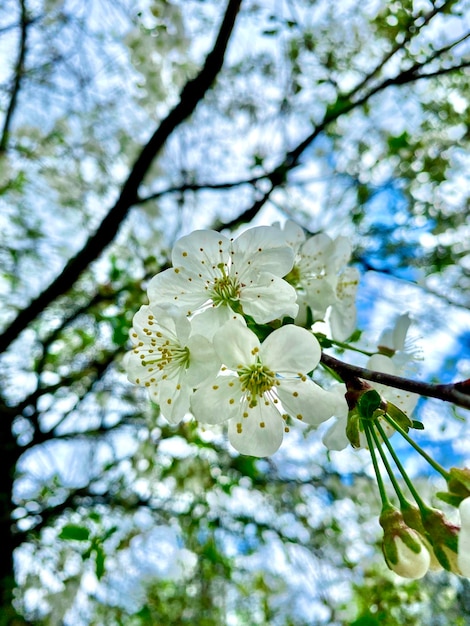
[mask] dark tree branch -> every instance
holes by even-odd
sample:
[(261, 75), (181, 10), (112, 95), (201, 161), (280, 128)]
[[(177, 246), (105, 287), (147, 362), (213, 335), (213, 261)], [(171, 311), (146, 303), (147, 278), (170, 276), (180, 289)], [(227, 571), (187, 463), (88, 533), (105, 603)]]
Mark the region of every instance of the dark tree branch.
[(327, 354), (323, 353), (320, 361), (326, 366), (338, 374), (345, 382), (354, 378), (359, 378), (382, 384), (427, 397), (431, 397), (452, 403), (463, 408), (470, 409), (470, 381), (463, 381), (458, 383), (446, 384), (435, 384), (417, 381), (384, 373), (371, 370), (343, 362)]
[(22, 79), (24, 75), (24, 68), (26, 53), (27, 34), (29, 23), (25, 4), (25, 0), (20, 0), (20, 35), (18, 56), (14, 72), (14, 79), (12, 87), (8, 106), (6, 112), (0, 138), (0, 158), (7, 150), (10, 128), (17, 101)]
[(138, 190), (153, 161), (173, 131), (192, 114), (214, 82), (222, 67), (225, 54), (242, 0), (229, 0), (214, 47), (207, 56), (203, 67), (195, 78), (187, 82), (181, 93), (179, 102), (161, 123), (148, 142), (141, 151), (123, 187), (116, 203), (107, 214), (94, 234), (90, 236), (85, 245), (67, 264), (61, 274), (26, 308), (19, 312), (16, 318), (0, 336), (0, 352), (4, 351), (33, 320), (55, 299), (69, 290), (81, 274), (114, 239), (122, 222), (138, 198)]
[[(388, 61), (390, 61), (397, 53), (405, 48), (436, 15), (443, 12), (447, 7), (453, 3), (453, 0), (446, 0), (440, 6), (435, 5), (425, 16), (417, 16), (413, 17), (413, 29), (408, 28), (401, 42), (395, 44), (388, 53), (386, 53), (373, 70), (367, 74), (364, 78), (354, 89), (351, 95), (358, 93), (361, 90), (376, 76), (380, 73)], [(415, 24), (418, 17), (420, 18), (420, 24)]]
[[(265, 174), (264, 179), (270, 181), (270, 187), (261, 198), (256, 200), (251, 207), (229, 222), (223, 224), (222, 228), (232, 228), (238, 225), (252, 220), (262, 208), (277, 187), (281, 187), (286, 182), (289, 172), (299, 165), (300, 158), (304, 152), (327, 127), (341, 116), (364, 105), (375, 95), (392, 86), (401, 86), (421, 79), (438, 77), (470, 66), (470, 61), (465, 61), (460, 64), (426, 73), (419, 73), (427, 64), (454, 48), (470, 37), (469, 32), (453, 42), (435, 51), (432, 55), (421, 62), (416, 63), (406, 70), (402, 71), (394, 77), (388, 78), (371, 88), (359, 98), (353, 98), (359, 90), (359, 86), (354, 87), (348, 94), (339, 93), (336, 102), (328, 108), (323, 119), (302, 142), (293, 149), (286, 153), (281, 163), (269, 173)], [(363, 81), (364, 86), (368, 82), (370, 77), (376, 73), (377, 69), (374, 69)]]
[(253, 185), (267, 178), (267, 174), (263, 174), (254, 177), (243, 179), (237, 181), (216, 183), (188, 183), (177, 186), (173, 186), (153, 193), (147, 196), (138, 198), (134, 204), (136, 205), (160, 198), (165, 195), (183, 193), (189, 191), (206, 191), (231, 189), (245, 185)]

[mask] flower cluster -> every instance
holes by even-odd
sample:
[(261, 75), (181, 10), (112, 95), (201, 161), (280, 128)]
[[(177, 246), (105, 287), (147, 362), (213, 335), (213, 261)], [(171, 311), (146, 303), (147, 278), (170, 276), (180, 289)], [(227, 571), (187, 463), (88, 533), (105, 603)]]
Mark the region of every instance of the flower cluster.
[[(330, 450), (341, 450), (349, 444), (369, 451), (382, 501), (383, 553), (388, 567), (401, 576), (420, 579), (430, 569), (443, 568), (462, 575), (470, 575), (470, 470), (454, 468), (447, 472), (416, 443), (409, 433), (424, 426), (410, 417), (419, 396), (400, 389), (399, 378), (416, 358), (408, 348), (407, 333), (411, 322), (407, 313), (398, 317), (394, 326), (383, 331), (374, 351), (351, 347), (367, 356), (365, 379), (383, 376), (396, 387), (359, 378), (333, 357), (322, 355), (321, 346), (349, 349), (356, 324), (355, 301), (359, 272), (347, 265), (351, 257), (351, 245), (346, 237), (331, 238), (322, 233), (306, 239), (304, 232), (291, 221), (283, 227), (254, 227), (232, 240), (212, 230), (196, 231), (176, 242), (172, 252), (172, 267), (154, 276), (148, 286), (149, 303), (136, 312), (130, 334), (133, 348), (124, 358), (129, 380), (146, 388), (152, 400), (159, 405), (161, 415), (174, 425), (191, 413), (203, 425), (227, 424), (230, 443), (242, 454), (263, 457), (276, 453), (292, 423), (302, 422), (316, 427), (334, 416), (335, 420), (322, 439)], [(448, 491), (437, 496), (460, 510), (461, 527), (447, 521), (441, 510), (426, 505), (408, 476), (389, 438), (398, 433), (447, 481)], [(342, 381), (325, 390), (311, 376), (322, 359), (324, 365), (334, 361), (341, 366), (336, 372)], [(389, 499), (383, 472), (396, 493), (399, 508)], [(329, 325), (329, 335), (315, 334), (318, 320)], [(408, 501), (399, 483), (404, 482), (415, 503)], [(390, 459), (401, 476), (397, 480)]]
[(355, 268), (346, 266), (351, 258), (352, 249), (349, 239), (342, 235), (333, 240), (323, 232), (307, 239), (302, 229), (292, 221), (287, 221), (284, 227), (285, 237), (295, 254), (294, 266), (286, 278), (295, 288), (298, 296), (299, 312), (296, 321), (302, 325), (311, 316), (313, 322), (328, 319), (333, 338), (342, 341), (350, 337), (356, 327), (355, 297), (359, 281), (359, 271)]
[(257, 456), (270, 455), (278, 449), (291, 419), (315, 425), (345, 411), (346, 404), (343, 396), (323, 389), (308, 376), (320, 362), (321, 347), (311, 331), (294, 323), (301, 307), (307, 302), (314, 319), (323, 319), (330, 310), (332, 334), (339, 328), (338, 320), (349, 316), (348, 333), (355, 327), (354, 295), (357, 275), (345, 277), (348, 272), (343, 267), (351, 254), (344, 237), (337, 240), (316, 236), (298, 245), (292, 239), (293, 231), (300, 240), (300, 229), (289, 223), (284, 231), (276, 227), (258, 227), (247, 230), (235, 239), (229, 239), (214, 230), (196, 231), (176, 242), (172, 252), (172, 267), (156, 275), (148, 285), (149, 304), (142, 307), (135, 316), (130, 334), (134, 349), (126, 355), (125, 364), (130, 382), (147, 387), (152, 400), (159, 404), (162, 415), (172, 423), (178, 423), (189, 411), (203, 424), (228, 423), (230, 442), (240, 452)]

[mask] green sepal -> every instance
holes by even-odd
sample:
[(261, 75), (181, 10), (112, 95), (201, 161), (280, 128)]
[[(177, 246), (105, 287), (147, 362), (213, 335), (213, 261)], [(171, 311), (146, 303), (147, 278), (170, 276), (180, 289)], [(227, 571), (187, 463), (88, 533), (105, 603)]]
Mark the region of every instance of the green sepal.
[(470, 468), (458, 468), (454, 467), (449, 469), (447, 481), (449, 492), (440, 492), (436, 494), (438, 498), (451, 505), (457, 508), (463, 500), (470, 496)]
[(411, 419), (400, 409), (395, 405), (387, 401), (387, 408), (386, 412), (395, 422), (397, 424), (406, 432), (411, 428), (413, 428), (413, 423)]
[(459, 495), (448, 493), (450, 492), (436, 492), (436, 497), (450, 505), (456, 508), (458, 508), (461, 503), (465, 498)]
[(316, 332), (314, 335), (317, 339), (319, 343), (322, 348), (330, 348), (334, 345), (333, 343), (325, 334)]
[(353, 448), (360, 448), (360, 417), (356, 409), (349, 412), (348, 417), (346, 429), (346, 433), (347, 437)]
[(376, 410), (381, 406), (382, 400), (380, 394), (376, 390), (370, 389), (372, 390), (367, 391), (361, 395), (358, 401), (357, 407), (359, 413), (362, 418), (370, 420), (377, 416), (375, 414)]
[(457, 562), (458, 546), (459, 527), (447, 521), (441, 510), (428, 508), (422, 512), (422, 521), (427, 534), (427, 538), (432, 545), (436, 557), (441, 566), (448, 571), (459, 573)]
[(470, 496), (470, 468), (450, 468), (449, 473), (450, 477), (448, 481), (448, 486), (450, 490), (456, 493), (461, 494), (465, 494), (465, 498), (466, 497)]

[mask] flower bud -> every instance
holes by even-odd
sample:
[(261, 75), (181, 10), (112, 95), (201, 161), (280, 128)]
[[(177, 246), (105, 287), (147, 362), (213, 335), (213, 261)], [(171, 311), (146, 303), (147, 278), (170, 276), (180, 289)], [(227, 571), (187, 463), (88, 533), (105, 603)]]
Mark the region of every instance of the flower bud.
[(470, 577), (470, 497), (462, 501), (459, 508), (461, 523), (461, 528), (458, 540), (458, 556), (457, 561), (460, 571), (463, 576)]
[(423, 525), (433, 548), (435, 556), (444, 569), (459, 574), (460, 570), (457, 560), (458, 552), (458, 547), (459, 527), (451, 523), (446, 520), (443, 513), (437, 509), (427, 509), (422, 516)]
[(384, 530), (384, 535), (382, 547), (385, 559), (387, 564), (390, 569), (400, 576), (407, 578), (416, 579), (422, 578), (427, 572), (429, 568), (431, 559), (422, 537), (419, 533), (405, 524), (402, 514), (398, 509), (389, 505), (383, 508), (379, 521)]
[(420, 509), (408, 502), (400, 507), (405, 523), (414, 530), (419, 533), (430, 555), (430, 562), (429, 569), (432, 571), (438, 571), (443, 569), (435, 554), (431, 543), (428, 538), (428, 535), (423, 525)]

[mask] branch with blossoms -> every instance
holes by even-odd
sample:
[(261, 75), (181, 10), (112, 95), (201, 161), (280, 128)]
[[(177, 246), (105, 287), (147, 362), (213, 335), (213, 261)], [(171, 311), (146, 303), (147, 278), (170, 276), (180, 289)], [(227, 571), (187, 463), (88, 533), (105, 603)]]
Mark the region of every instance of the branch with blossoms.
[[(132, 207), (152, 198), (160, 197), (164, 193), (173, 193), (177, 188), (170, 188), (144, 198), (139, 195), (140, 186), (155, 158), (171, 135), (194, 111), (214, 82), (220, 72), (242, 0), (229, 0), (222, 21), (215, 43), (198, 75), (189, 80), (181, 92), (179, 102), (162, 121), (149, 140), (142, 148), (122, 188), (119, 198), (109, 210), (95, 233), (91, 234), (83, 248), (67, 262), (61, 273), (34, 299), (24, 308), (0, 335), (0, 352), (5, 351), (12, 343), (54, 300), (67, 293), (80, 276), (114, 239), (122, 223)], [(296, 168), (307, 150), (324, 131), (341, 117), (365, 105), (376, 95), (391, 87), (406, 85), (425, 78), (430, 79), (468, 67), (469, 61), (434, 68), (433, 64), (436, 60), (444, 59), (470, 35), (466, 33), (414, 63), (408, 68), (399, 68), (396, 76), (379, 76), (388, 61), (407, 46), (412, 39), (437, 15), (447, 10), (450, 0), (446, 0), (438, 7), (434, 7), (427, 13), (418, 12), (413, 18), (406, 36), (381, 59), (376, 67), (366, 75), (348, 92), (337, 92), (335, 101), (326, 109), (323, 117), (299, 143), (284, 154), (274, 168), (256, 177), (247, 178), (244, 184), (252, 185), (257, 197), (254, 203), (233, 219), (220, 224), (220, 228), (229, 229), (252, 220), (269, 200), (275, 190), (286, 183), (290, 172)], [(205, 188), (228, 188), (244, 183), (242, 182), (182, 186), (182, 190)], [(268, 189), (262, 193), (256, 184), (263, 179)]]
[[(420, 395), (437, 397), (465, 407), (470, 406), (466, 381), (452, 385), (431, 385), (402, 377), (414, 356), (406, 351), (406, 337), (411, 321), (407, 314), (400, 316), (393, 328), (384, 330), (374, 351), (364, 350), (347, 343), (356, 328), (355, 298), (359, 282), (358, 269), (348, 266), (352, 252), (348, 238), (341, 236), (334, 240), (322, 233), (307, 238), (302, 229), (289, 220), (283, 228), (264, 226), (249, 229), (233, 240), (213, 230), (198, 230), (178, 240), (171, 253), (172, 266), (150, 279), (147, 293), (149, 302), (135, 314), (130, 336), (134, 348), (125, 355), (124, 362), (130, 381), (147, 389), (150, 397), (170, 424), (177, 424), (189, 414), (206, 427), (226, 423), (230, 443), (239, 453), (262, 458), (276, 453), (291, 428), (300, 421), (315, 428), (327, 421), (332, 423), (321, 439), (327, 448), (338, 451), (350, 446), (369, 450), (382, 502), (380, 522), (384, 530), (383, 550), (387, 565), (400, 576), (421, 578), (430, 569), (440, 568), (470, 576), (469, 554), (462, 548), (469, 540), (470, 469), (453, 468), (446, 470), (421, 448), (411, 434), (425, 426), (411, 417)], [(436, 495), (461, 511), (462, 529), (446, 520), (443, 512), (426, 504), (406, 472), (390, 439), (399, 435), (447, 482), (448, 491)], [(366, 367), (352, 366), (322, 352), (322, 347), (350, 348), (368, 357)], [(320, 385), (313, 377), (320, 363), (333, 375), (330, 386)], [(317, 332), (319, 321), (328, 328), (327, 335)], [(404, 484), (413, 498), (410, 502), (402, 489)], [(390, 484), (395, 495), (389, 496)]]

